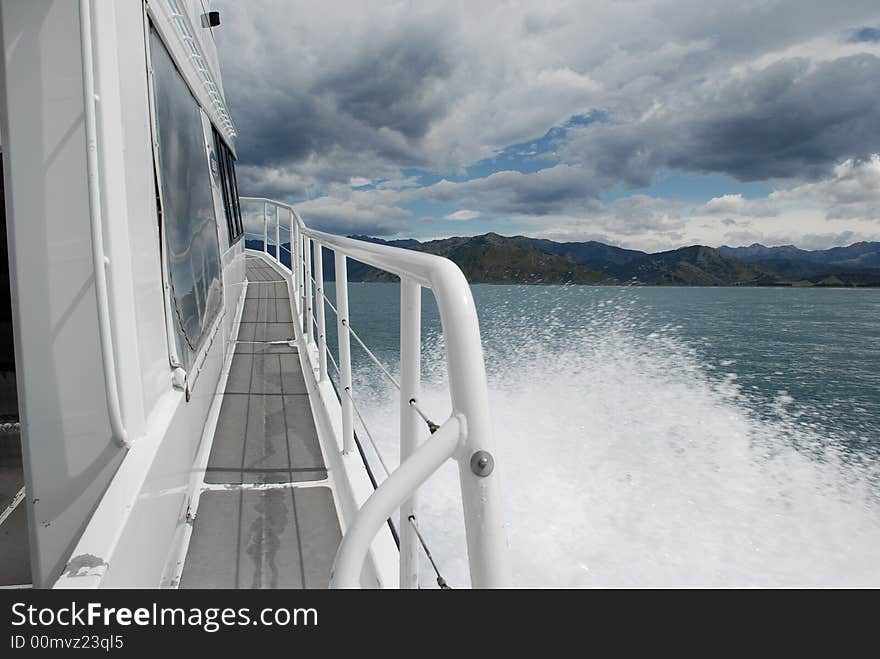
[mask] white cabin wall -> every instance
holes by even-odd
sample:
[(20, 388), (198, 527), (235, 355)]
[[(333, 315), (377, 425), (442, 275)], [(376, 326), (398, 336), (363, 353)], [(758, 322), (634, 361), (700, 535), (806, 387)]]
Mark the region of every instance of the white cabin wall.
[[(4, 152), (15, 338), (34, 580), (36, 586), (53, 585), (70, 557), (95, 559), (94, 569), (63, 575), (63, 585), (158, 585), (186, 514), (193, 463), (227, 348), (233, 347), (231, 331), (244, 280), (243, 239), (230, 247), (220, 199), (214, 196), (221, 239), (225, 306), (190, 400), (172, 386), (165, 324), (144, 33), (144, 4), (139, 0), (95, 0), (92, 25), (100, 47), (97, 56), (99, 142), (106, 146), (101, 156), (102, 193), (114, 339), (123, 415), (133, 446), (128, 453), (111, 440), (98, 332), (87, 186), (78, 3), (73, 0), (0, 0), (0, 32), (6, 93), (0, 104)], [(167, 14), (167, 0), (152, 0), (149, 4), (158, 28), (197, 97), (205, 103), (205, 91)], [(216, 51), (209, 29), (198, 29), (196, 35), (209, 66), (216, 66)], [(189, 12), (195, 27), (202, 13)]]
[[(146, 474), (132, 473), (132, 478), (144, 478), (142, 486), (130, 501), (118, 502), (110, 499), (108, 491), (107, 509), (123, 510), (121, 515), (109, 515), (110, 523), (105, 525), (101, 519), (94, 520), (112, 543), (104, 553), (102, 545), (82, 545), (76, 549), (76, 555), (89, 554), (102, 556), (108, 565), (99, 582), (78, 584), (76, 579), (67, 580), (66, 587), (96, 586), (116, 588), (125, 587), (155, 588), (160, 586), (168, 563), (177, 555), (181, 528), (188, 523), (187, 516), (192, 470), (210, 407), (214, 400), (224, 357), (223, 342), (217, 338), (208, 353), (189, 403), (180, 396), (176, 402), (170, 422), (159, 440), (145, 438), (144, 452), (152, 452)], [(125, 462), (119, 470), (119, 477), (128, 476)], [(99, 555), (91, 551), (92, 546), (96, 547)], [(218, 331), (224, 331), (221, 323)]]
[(34, 584), (41, 587), (53, 583), (126, 452), (111, 440), (102, 372), (92, 258), (87, 188), (78, 4), (68, 0), (1, 0), (0, 11), (5, 88), (3, 112), (6, 193), (18, 383)]
[[(226, 350), (235, 346), (231, 332), (245, 277), (243, 239), (229, 247), (227, 227), (218, 190), (214, 190), (215, 214), (218, 224), (224, 291), (224, 307), (192, 390), (190, 400), (172, 386), (164, 312), (158, 211), (156, 206), (143, 8), (141, 0), (114, 0), (118, 52), (117, 62), (123, 123), (123, 151), (128, 244), (132, 280), (137, 350), (141, 373), (140, 386), (147, 423), (145, 436), (133, 438), (135, 443), (72, 554), (99, 557), (106, 566), (64, 578), (55, 585), (65, 587), (159, 587), (167, 563), (177, 555), (181, 528), (186, 525), (193, 463), (203, 436), (204, 424), (215, 395)], [(201, 89), (173, 24), (166, 19), (166, 0), (154, 0), (150, 3), (153, 22), (194, 93)], [(214, 43), (206, 29), (196, 32), (206, 56)], [(211, 144), (210, 124), (202, 120), (207, 143)], [(205, 160), (205, 185), (210, 185), (209, 166)], [(194, 26), (198, 17), (189, 16)]]
[(137, 59), (130, 63), (127, 53), (120, 53), (120, 47), (130, 39), (120, 39), (116, 21), (116, 8), (131, 4), (100, 0), (94, 3), (92, 13), (94, 66), (100, 139), (98, 143), (104, 231), (104, 249), (109, 261), (108, 290), (119, 395), (125, 426), (129, 437), (139, 437), (145, 433), (146, 412), (150, 407), (143, 394), (143, 368), (140, 351), (140, 329), (144, 320), (140, 302), (154, 297), (141, 296), (133, 277), (133, 262), (144, 250), (139, 248), (144, 244), (130, 234), (130, 228), (136, 224), (130, 214), (144, 214), (142, 198), (129, 196), (126, 172), (127, 145), (132, 137), (121, 86), (123, 80), (136, 71), (123, 70), (123, 64), (137, 64)]
[(163, 297), (159, 225), (154, 173), (147, 72), (146, 46), (144, 42), (144, 12), (140, 1), (115, 2), (115, 11), (118, 51), (118, 73), (120, 84), (120, 102), (125, 119), (123, 129), (125, 187), (127, 196), (128, 232), (133, 294), (135, 305), (137, 338), (136, 347), (139, 358), (143, 407), (147, 417), (153, 411), (163, 395), (172, 389)]

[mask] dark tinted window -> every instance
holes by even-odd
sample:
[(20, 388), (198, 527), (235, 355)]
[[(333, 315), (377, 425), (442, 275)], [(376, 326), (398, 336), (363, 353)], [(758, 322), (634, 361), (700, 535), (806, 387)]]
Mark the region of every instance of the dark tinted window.
[(236, 242), (241, 236), (243, 232), (239, 199), (234, 166), (234, 158), (231, 151), (223, 141), (215, 129), (213, 133), (215, 146), (215, 151), (218, 163), (223, 204), (230, 245)]
[(150, 40), (162, 199), (162, 225), (171, 294), (172, 313), (179, 355), (188, 370), (206, 333), (222, 306), (222, 284), (219, 249), (208, 158), (200, 111), (196, 102), (156, 32), (151, 30)]

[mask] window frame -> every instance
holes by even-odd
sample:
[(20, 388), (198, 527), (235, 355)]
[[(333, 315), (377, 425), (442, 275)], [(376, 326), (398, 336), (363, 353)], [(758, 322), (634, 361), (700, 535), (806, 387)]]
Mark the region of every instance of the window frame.
[(218, 163), (220, 178), (221, 195), (223, 199), (223, 206), (225, 214), (230, 248), (240, 241), (244, 233), (234, 164), (235, 158), (231, 150), (216, 127), (211, 125), (214, 143), (214, 148)]
[[(213, 313), (213, 318), (208, 319), (208, 313), (203, 313), (200, 320), (201, 332), (194, 345), (182, 327), (178, 332), (173, 318), (176, 300), (169, 263), (170, 252), (166, 223), (168, 215), (161, 164), (159, 126), (153, 49), (151, 45), (151, 35), (155, 35), (169, 59), (174, 70), (191, 96), (196, 115), (199, 119), (198, 131), (205, 146), (209, 144), (204, 129), (203, 119), (207, 116), (189, 81), (184, 74), (176, 58), (174, 49), (169, 45), (162, 27), (145, 11), (144, 29), (145, 45), (148, 69), (147, 73), (152, 152), (152, 166), (156, 191), (156, 205), (159, 233), (159, 245), (169, 358), (170, 365), (175, 369), (182, 369), (186, 374), (184, 387), (187, 393), (187, 401), (200, 371), (206, 350), (212, 345), (214, 336), (224, 316), (226, 306), (223, 282), (223, 262), (219, 231), (219, 220), (214, 203), (210, 205), (217, 245), (218, 268), (220, 289), (219, 306)], [(205, 159), (206, 183), (211, 188), (210, 162), (207, 149), (202, 148), (202, 152)], [(178, 347), (179, 337), (190, 350), (183, 356)]]

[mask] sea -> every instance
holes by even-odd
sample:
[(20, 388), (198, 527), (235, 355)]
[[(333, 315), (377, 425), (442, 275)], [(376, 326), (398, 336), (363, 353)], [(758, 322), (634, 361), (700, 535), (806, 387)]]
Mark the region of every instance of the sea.
[[(880, 586), (880, 290), (831, 289), (473, 285), (472, 290), (480, 319), (514, 584), (523, 587), (798, 586)], [(457, 468), (450, 462), (420, 489), (420, 527), (441, 573), (453, 588), (469, 585)], [(355, 426), (377, 480), (385, 476), (372, 442), (392, 470), (399, 460), (397, 393), (367, 354), (353, 341), (354, 396), (362, 418)], [(390, 283), (351, 283), (350, 325), (393, 374), (399, 369), (399, 285)], [(422, 408), (436, 421), (447, 419), (451, 409), (445, 374), (445, 352), (437, 310), (430, 291), (423, 291)], [(436, 575), (423, 556), (422, 585), (435, 586)], [(327, 337), (335, 355), (336, 337), (332, 321)]]

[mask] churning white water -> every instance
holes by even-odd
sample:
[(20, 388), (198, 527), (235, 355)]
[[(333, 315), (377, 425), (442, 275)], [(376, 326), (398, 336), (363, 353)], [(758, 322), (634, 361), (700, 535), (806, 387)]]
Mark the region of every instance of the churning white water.
[[(732, 371), (720, 374), (703, 364), (696, 350), (670, 327), (646, 331), (634, 300), (625, 294), (602, 293), (582, 312), (587, 321), (574, 327), (543, 312), (530, 321), (529, 310), (511, 302), (490, 310), (483, 321), (497, 449), (515, 583), (520, 586), (801, 585), (880, 585), (880, 503), (877, 458), (847, 450), (842, 441), (790, 415), (791, 396), (780, 392), (770, 414), (760, 414)], [(454, 587), (468, 585), (464, 532), (456, 470), (450, 463), (427, 483), (421, 493), (421, 526), (444, 575)], [(438, 421), (449, 414), (448, 392), (442, 379), (444, 353), (440, 341), (429, 340), (425, 348), (422, 406)], [(390, 392), (359, 401), (385, 455), (397, 460), (397, 404)], [(355, 388), (361, 392), (377, 391), (378, 377)], [(433, 574), (425, 560), (422, 582), (433, 583)]]

